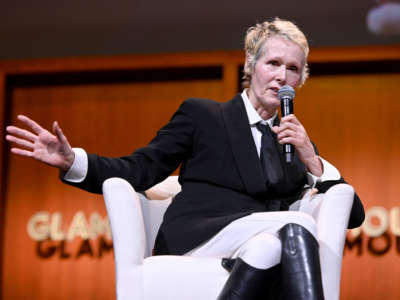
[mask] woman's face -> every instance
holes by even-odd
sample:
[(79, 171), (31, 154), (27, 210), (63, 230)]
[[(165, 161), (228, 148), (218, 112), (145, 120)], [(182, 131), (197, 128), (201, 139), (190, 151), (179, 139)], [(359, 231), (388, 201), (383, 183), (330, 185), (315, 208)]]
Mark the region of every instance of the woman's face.
[(282, 86), (287, 85), (296, 88), (301, 81), (302, 70), (305, 63), (305, 56), (303, 51), (299, 45), (282, 37), (277, 36), (273, 36), (266, 41), (263, 47), (263, 53), (257, 61), (251, 74), (251, 81), (248, 93), (250, 101), (257, 110), (261, 109), (273, 112), (279, 107), (280, 103), (278, 96), (278, 91)]

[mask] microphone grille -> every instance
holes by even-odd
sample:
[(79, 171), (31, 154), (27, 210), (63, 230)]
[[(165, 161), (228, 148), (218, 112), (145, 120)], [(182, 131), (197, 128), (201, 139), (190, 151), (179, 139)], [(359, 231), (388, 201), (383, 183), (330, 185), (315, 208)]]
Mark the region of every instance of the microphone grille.
[(281, 101), (284, 98), (290, 98), (288, 99), (293, 100), (295, 96), (295, 90), (290, 86), (286, 85), (282, 87), (278, 90), (278, 97)]

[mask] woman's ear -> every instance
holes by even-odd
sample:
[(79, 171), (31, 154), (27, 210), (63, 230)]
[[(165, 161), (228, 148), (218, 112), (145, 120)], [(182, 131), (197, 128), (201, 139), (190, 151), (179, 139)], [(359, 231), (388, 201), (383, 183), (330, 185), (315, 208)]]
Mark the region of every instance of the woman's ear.
[(252, 72), (252, 64), (253, 56), (251, 54), (247, 53), (246, 52), (246, 57), (245, 61), (244, 70), (246, 74), (251, 74)]

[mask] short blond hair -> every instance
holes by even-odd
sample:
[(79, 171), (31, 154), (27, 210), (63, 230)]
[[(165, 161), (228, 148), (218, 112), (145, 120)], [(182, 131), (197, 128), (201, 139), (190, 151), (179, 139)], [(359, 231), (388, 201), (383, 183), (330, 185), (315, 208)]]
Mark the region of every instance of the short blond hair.
[(245, 64), (242, 86), (245, 87), (250, 87), (251, 75), (254, 70), (255, 65), (257, 61), (263, 54), (263, 47), (268, 39), (274, 36), (278, 36), (283, 37), (295, 43), (300, 46), (304, 53), (305, 62), (302, 68), (300, 85), (304, 84), (309, 74), (307, 60), (309, 52), (309, 48), (307, 40), (303, 33), (293, 22), (276, 18), (272, 21), (266, 21), (249, 28), (247, 31), (245, 38), (245, 48), (247, 68)]

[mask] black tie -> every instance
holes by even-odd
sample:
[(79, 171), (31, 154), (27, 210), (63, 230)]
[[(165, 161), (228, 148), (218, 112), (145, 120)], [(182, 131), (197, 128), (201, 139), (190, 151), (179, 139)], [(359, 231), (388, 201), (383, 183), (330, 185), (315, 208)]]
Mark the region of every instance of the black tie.
[(260, 156), (261, 163), (267, 185), (272, 186), (277, 185), (282, 171), (280, 163), (280, 158), (279, 154), (270, 126), (257, 123), (256, 126), (258, 130), (262, 133), (261, 145)]

